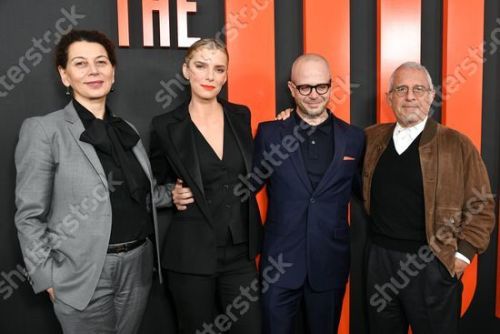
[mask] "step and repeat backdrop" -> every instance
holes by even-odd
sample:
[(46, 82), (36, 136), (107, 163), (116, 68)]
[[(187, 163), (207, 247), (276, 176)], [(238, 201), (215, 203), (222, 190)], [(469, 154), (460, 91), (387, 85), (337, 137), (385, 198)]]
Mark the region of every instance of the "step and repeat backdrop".
[[(46, 0), (42, 1), (2, 0), (0, 4), (0, 142), (2, 154), (0, 180), (0, 333), (59, 333), (60, 329), (47, 294), (35, 295), (23, 274), (24, 268), (13, 220), (15, 210), (14, 201), (15, 171), (13, 155), (21, 122), (27, 117), (45, 114), (63, 107), (68, 100), (55, 68), (53, 51), (61, 35), (73, 29), (95, 29), (106, 33), (117, 45), (118, 63), (115, 90), (108, 101), (113, 111), (136, 125), (147, 145), (151, 117), (171, 110), (186, 97), (186, 83), (182, 76), (181, 68), (185, 50), (197, 39), (205, 37), (220, 38), (227, 43), (230, 55), (229, 80), (222, 94), (231, 101), (251, 107), (254, 130), (259, 122), (273, 119), (276, 112), (292, 105), (287, 86), (291, 64), (296, 57), (305, 52), (321, 53), (331, 64), (334, 86), (330, 105), (335, 114), (346, 121), (361, 127), (395, 120), (384, 100), (390, 74), (402, 61), (419, 61), (429, 69), (437, 90), (436, 100), (432, 108), (433, 118), (468, 135), (481, 152), (489, 172), (494, 193), (499, 189), (500, 153), (500, 3), (496, 0), (258, 0)], [(463, 333), (498, 333), (500, 329), (500, 256), (497, 225), (489, 249), (472, 263), (463, 278), (464, 290), (462, 303)], [(365, 300), (362, 287), (363, 273), (362, 257), (366, 235), (366, 223), (358, 203), (353, 203), (351, 210), (352, 246), (352, 268), (349, 293), (345, 297), (340, 333), (366, 333)], [(155, 282), (142, 328), (143, 333), (171, 333), (176, 331), (170, 298), (164, 287)], [(266, 199), (261, 193), (259, 200), (265, 214)], [(296, 333), (304, 333), (299, 322)]]

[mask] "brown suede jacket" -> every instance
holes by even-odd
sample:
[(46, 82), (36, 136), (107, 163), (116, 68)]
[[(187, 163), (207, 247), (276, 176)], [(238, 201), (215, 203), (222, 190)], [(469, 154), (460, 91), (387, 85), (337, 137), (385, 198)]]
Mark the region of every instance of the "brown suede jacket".
[[(455, 252), (458, 251), (471, 260), (476, 254), (484, 252), (489, 244), (490, 236), (495, 224), (494, 207), (494, 198), (490, 188), (489, 178), (480, 154), (468, 138), (456, 131), (441, 125), (429, 118), (423, 131), (419, 146), (419, 151), (423, 181), (425, 212), (425, 221), (427, 240), (432, 251), (447, 268), (451, 275), (454, 275)], [(390, 142), (393, 134), (395, 123), (370, 126), (365, 130), (366, 136), (366, 150), (363, 169), (363, 196), (365, 209), (370, 213), (370, 193), (373, 174), (380, 157)]]

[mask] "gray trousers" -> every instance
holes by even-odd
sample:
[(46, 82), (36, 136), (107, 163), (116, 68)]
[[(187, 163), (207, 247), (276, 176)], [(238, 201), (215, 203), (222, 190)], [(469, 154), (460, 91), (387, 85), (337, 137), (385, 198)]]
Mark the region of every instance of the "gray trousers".
[(153, 247), (151, 241), (147, 240), (144, 244), (128, 252), (106, 255), (104, 266), (95, 291), (88, 306), (81, 312), (62, 302), (56, 298), (53, 305), (55, 313), (65, 334), (90, 334), (95, 333), (132, 334), (138, 332), (147, 303), (152, 282), (153, 266)]

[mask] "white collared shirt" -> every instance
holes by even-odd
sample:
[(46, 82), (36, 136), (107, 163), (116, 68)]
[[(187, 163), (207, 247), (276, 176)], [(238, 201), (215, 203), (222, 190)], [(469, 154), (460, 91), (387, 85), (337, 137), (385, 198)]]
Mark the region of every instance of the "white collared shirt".
[[(395, 148), (398, 154), (400, 155), (405, 152), (417, 137), (421, 134), (425, 127), (428, 117), (426, 117), (423, 121), (411, 127), (403, 127), (398, 123), (397, 123), (393, 133), (393, 139)], [(462, 254), (456, 251), (455, 257), (469, 264), (470, 264), (470, 260)]]
[(424, 130), (428, 116), (423, 121), (411, 127), (404, 127), (397, 123), (393, 133), (393, 139), (396, 151), (400, 155), (406, 151), (407, 149), (420, 134)]

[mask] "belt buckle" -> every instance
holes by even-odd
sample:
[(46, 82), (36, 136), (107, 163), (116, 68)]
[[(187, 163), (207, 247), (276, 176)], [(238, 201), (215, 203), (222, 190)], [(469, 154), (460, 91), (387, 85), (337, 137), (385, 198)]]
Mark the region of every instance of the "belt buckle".
[(109, 248), (109, 252), (112, 253), (119, 253), (126, 252), (128, 248), (127, 244), (121, 244), (119, 245), (114, 245)]
[(108, 247), (109, 253), (120, 253), (127, 252), (136, 248), (143, 244), (146, 240), (144, 239), (142, 240), (136, 240), (129, 242), (121, 244), (113, 245), (110, 246), (112, 247)]
[(126, 252), (128, 250), (128, 246), (127, 244), (124, 244), (117, 246), (116, 251), (118, 253)]

